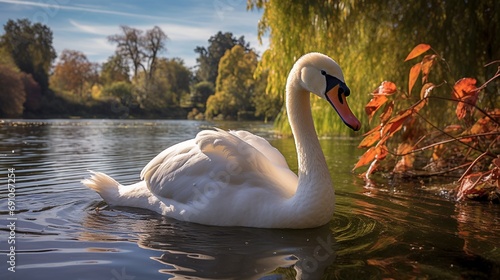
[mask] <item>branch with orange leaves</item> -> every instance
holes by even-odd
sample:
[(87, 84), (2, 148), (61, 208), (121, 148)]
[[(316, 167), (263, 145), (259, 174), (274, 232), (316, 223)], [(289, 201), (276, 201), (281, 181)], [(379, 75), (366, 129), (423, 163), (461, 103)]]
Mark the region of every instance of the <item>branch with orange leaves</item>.
[[(465, 135), (457, 137), (452, 136), (448, 134), (446, 134), (452, 138), (453, 139), (444, 140), (421, 147), (404, 153), (397, 153), (389, 151), (389, 155), (390, 154), (394, 156), (399, 157), (424, 151), (439, 145), (445, 144), (458, 141), (459, 142), (463, 144), (466, 144), (460, 141), (462, 139), (481, 137), (485, 136), (500, 135), (500, 131), (496, 131), (494, 132), (490, 132), (472, 135)], [(487, 152), (489, 151), (485, 151), (486, 155), (493, 156), (491, 157), (495, 157), (497, 156), (493, 154)], [(474, 148), (473, 146), (469, 146), (467, 147)]]
[[(449, 65), (428, 44), (420, 44), (411, 51), (405, 61), (416, 58), (429, 50), (433, 50), (435, 54), (425, 55), (422, 61), (410, 68), (408, 93), (400, 92), (394, 83), (388, 81), (382, 82), (380, 86), (371, 93), (373, 97), (365, 107), (370, 122), (378, 111), (385, 105), (380, 114), (380, 123), (374, 128), (365, 134), (358, 148), (368, 148), (355, 165), (354, 169), (369, 164), (368, 170), (362, 175), (368, 182), (370, 174), (374, 173), (388, 155), (399, 158), (393, 169), (392, 173), (401, 173), (413, 176), (430, 176), (465, 169), (460, 182), (462, 187), (466, 180), (478, 175), (468, 173), (481, 162), (482, 166), (478, 169), (483, 169), (488, 166), (489, 159), (500, 164), (500, 158), (496, 160), (500, 135), (500, 109), (487, 110), (480, 108), (477, 104), (479, 93), (483, 91), (487, 85), (500, 76), (500, 66), (493, 76), (480, 86), (476, 87), (477, 80), (473, 78), (463, 78), (457, 81), (451, 88), (451, 97), (436, 96), (430, 92), (448, 82), (444, 81), (438, 85), (428, 82), (429, 74), (435, 62), (444, 62), (449, 71)], [(458, 120), (466, 118), (465, 126), (461, 125), (450, 125), (442, 129), (425, 117), (421, 110), (429, 105), (429, 99), (439, 99), (457, 103), (455, 113)], [(416, 171), (414, 154), (425, 151), (430, 149), (434, 149), (430, 163), (436, 168), (442, 168), (436, 172), (428, 172), (427, 167), (425, 172)], [(421, 73), (423, 87), (420, 91), (420, 97), (410, 106), (393, 115), (396, 103), (410, 98), (412, 89)], [(490, 178), (494, 174), (500, 176), (500, 169), (497, 165), (494, 170), (488, 171), (473, 184), (467, 183), (467, 188), (461, 188), (470, 191), (471, 185), (477, 195), (478, 183)], [(388, 146), (390, 141), (397, 133), (401, 135), (402, 129), (402, 141), (393, 152)], [(413, 125), (422, 119), (428, 125), (420, 128)], [(461, 163), (454, 160), (450, 162), (449, 158), (460, 159), (467, 163)], [(467, 147), (466, 151), (461, 151), (460, 146)], [(497, 183), (497, 191), (500, 191), (500, 183)], [(442, 140), (442, 135), (451, 138)], [(425, 135), (416, 139), (421, 133)], [(478, 118), (479, 111), (483, 116)], [(490, 143), (487, 148), (483, 145)]]

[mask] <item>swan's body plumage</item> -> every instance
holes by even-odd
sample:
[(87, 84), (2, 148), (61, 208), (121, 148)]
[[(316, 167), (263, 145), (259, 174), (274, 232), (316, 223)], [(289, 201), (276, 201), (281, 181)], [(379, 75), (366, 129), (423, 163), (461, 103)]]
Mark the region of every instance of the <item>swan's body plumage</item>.
[[(309, 59), (303, 58), (297, 62), (290, 74), (287, 85), (287, 106), (296, 142), (299, 161), (299, 177), (290, 170), (283, 155), (266, 140), (246, 131), (224, 131), (219, 129), (205, 130), (198, 133), (195, 138), (169, 147), (150, 161), (141, 172), (141, 182), (128, 186), (124, 186), (105, 174), (93, 171), (91, 177), (83, 181), (86, 186), (96, 191), (110, 206), (125, 206), (145, 208), (176, 219), (210, 225), (227, 226), (241, 226), (271, 228), (305, 228), (321, 226), (329, 221), (334, 210), (334, 192), (329, 172), (312, 123), (309, 101), (309, 91), (315, 93), (318, 82), (313, 78), (315, 86), (309, 86), (303, 78), (311, 73), (296, 72), (316, 64), (318, 74), (328, 70), (343, 80), (341, 70), (333, 60), (321, 54), (309, 54)], [(304, 114), (303, 120), (297, 120), (299, 112)], [(352, 125), (359, 127), (359, 122)]]

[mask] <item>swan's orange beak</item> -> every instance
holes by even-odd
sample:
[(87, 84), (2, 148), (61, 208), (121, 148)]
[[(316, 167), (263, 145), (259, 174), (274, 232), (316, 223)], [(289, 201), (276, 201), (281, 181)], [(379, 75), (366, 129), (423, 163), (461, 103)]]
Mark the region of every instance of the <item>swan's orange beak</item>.
[(337, 112), (345, 124), (349, 127), (355, 131), (358, 131), (361, 127), (361, 123), (354, 115), (350, 109), (347, 103), (346, 97), (343, 91), (339, 92), (340, 85), (336, 85), (325, 94), (328, 100)]

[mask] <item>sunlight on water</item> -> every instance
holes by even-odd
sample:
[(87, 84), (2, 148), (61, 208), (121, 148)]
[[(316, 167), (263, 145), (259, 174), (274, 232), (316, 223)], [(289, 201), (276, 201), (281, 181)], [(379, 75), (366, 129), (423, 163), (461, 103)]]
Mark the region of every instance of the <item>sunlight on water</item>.
[[(157, 154), (168, 146), (193, 137), (198, 131), (215, 126), (225, 129), (244, 128), (264, 137), (282, 152), (293, 170), (297, 169), (293, 139), (283, 139), (275, 136), (270, 125), (255, 123), (216, 123), (189, 121), (167, 121), (56, 120), (52, 121), (5, 121), (0, 124), (0, 167), (0, 213), (3, 225), (0, 229), (0, 279), (163, 279), (167, 278), (228, 279), (375, 279), (383, 278), (496, 279), (500, 274), (500, 211), (498, 205), (483, 205), (475, 203), (455, 203), (421, 188), (395, 185), (367, 188), (350, 170), (361, 152), (356, 149), (357, 139), (327, 138), (320, 140), (336, 187), (336, 212), (327, 226), (308, 230), (278, 230), (212, 227), (176, 221), (145, 210), (108, 207), (97, 194), (81, 185), (89, 169), (106, 172), (124, 184), (138, 182), (141, 169)], [(7, 180), (10, 168), (15, 176), (15, 210), (12, 216), (9, 212)], [(12, 231), (8, 227), (11, 217), (15, 218), (15, 272), (9, 271), (10, 237)]]

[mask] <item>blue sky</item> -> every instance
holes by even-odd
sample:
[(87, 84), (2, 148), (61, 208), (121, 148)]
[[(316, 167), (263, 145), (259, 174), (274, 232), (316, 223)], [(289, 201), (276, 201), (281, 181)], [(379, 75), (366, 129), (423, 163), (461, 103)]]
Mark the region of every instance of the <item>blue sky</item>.
[(263, 40), (263, 45), (259, 44), (257, 37), (257, 25), (262, 13), (261, 11), (246, 11), (246, 0), (221, 0), (197, 1), (193, 0), (161, 1), (145, 0), (141, 1), (121, 0), (0, 0), (0, 34), (3, 34), (3, 25), (10, 19), (28, 18), (31, 22), (40, 22), (50, 27), (54, 36), (53, 44), (58, 54), (65, 49), (77, 50), (85, 53), (90, 61), (97, 62), (104, 62), (115, 51), (115, 46), (107, 41), (107, 36), (120, 33), (119, 26), (126, 25), (143, 30), (150, 29), (157, 24), (169, 37), (167, 44), (167, 52), (161, 55), (171, 58), (176, 57), (182, 58), (189, 67), (195, 66), (197, 54), (193, 51), (196, 46), (208, 46), (207, 40), (219, 31), (230, 32), (237, 37), (244, 35), (247, 42), (261, 54), (268, 46), (267, 38)]

